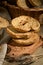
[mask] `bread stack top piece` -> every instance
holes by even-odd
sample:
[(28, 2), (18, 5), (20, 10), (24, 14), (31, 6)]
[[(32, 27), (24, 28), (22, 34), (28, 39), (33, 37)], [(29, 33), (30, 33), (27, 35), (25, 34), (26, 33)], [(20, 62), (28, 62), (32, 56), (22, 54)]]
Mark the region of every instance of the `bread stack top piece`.
[(12, 26), (8, 28), (7, 27), (7, 31), (11, 37), (12, 37), (14, 42), (18, 44), (25, 45), (29, 45), (35, 43), (37, 41), (39, 41), (39, 37), (40, 38), (38, 34), (36, 33), (39, 32), (40, 28), (40, 24), (39, 21), (29, 16), (25, 16), (23, 15), (18, 17), (17, 17), (12, 20), (11, 24)]

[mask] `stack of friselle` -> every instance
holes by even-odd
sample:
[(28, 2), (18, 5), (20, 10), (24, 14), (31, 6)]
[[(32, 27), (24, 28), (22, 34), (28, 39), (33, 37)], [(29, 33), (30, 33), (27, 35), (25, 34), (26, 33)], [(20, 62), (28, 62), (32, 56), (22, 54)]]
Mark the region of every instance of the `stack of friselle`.
[[(37, 48), (40, 48), (38, 47), (42, 45), (42, 41), (40, 37), (40, 32), (41, 34), (42, 37), (43, 32), (41, 32), (40, 31), (40, 22), (42, 25), (43, 21), (42, 23), (43, 19), (43, 14), (42, 16), (43, 10), (42, 12), (43, 8), (41, 11), (41, 8), (34, 8), (36, 7), (40, 7), (40, 5), (42, 8), (42, 5), (41, 5), (40, 4), (42, 0), (16, 0), (16, 3), (17, 6), (11, 5), (12, 4), (9, 5), (7, 4), (9, 11), (12, 17), (13, 18), (11, 22), (11, 27), (10, 25), (7, 29), (8, 34), (12, 37), (12, 40), (9, 42), (8, 47), (8, 53), (6, 54), (8, 57), (8, 61), (10, 58), (11, 62), (12, 60), (15, 61), (19, 61), (19, 64), (21, 61), (21, 65), (28, 65), (29, 63), (27, 62), (29, 62), (32, 60), (29, 61), (28, 57), (29, 59), (29, 55), (27, 58), (27, 55), (31, 54), (36, 51)], [(11, 0), (14, 2), (15, 0)], [(42, 27), (41, 30), (42, 31)], [(26, 60), (28, 59), (28, 61)]]
[(11, 25), (12, 23), (12, 27), (7, 28), (8, 33), (13, 37), (14, 42), (15, 42), (22, 45), (28, 45), (38, 42), (40, 37), (39, 36), (37, 32), (39, 32), (40, 28), (40, 24), (39, 21), (29, 16), (20, 16), (12, 20)]
[[(12, 51), (9, 53), (7, 54), (11, 55), (12, 53), (11, 52), (15, 53), (14, 54), (14, 56), (15, 56), (25, 53), (30, 53), (30, 54), (34, 52), (37, 47), (41, 45), (41, 42), (39, 34), (38, 34), (40, 30), (40, 25), (39, 21), (29, 16), (25, 16), (23, 15), (18, 17), (17, 17), (12, 20), (11, 25), (11, 26), (7, 28), (7, 31), (12, 38), (13, 42), (13, 46), (14, 44), (13, 48), (14, 47)], [(15, 51), (16, 48), (16, 53)], [(15, 47), (15, 45), (16, 45), (16, 46)], [(22, 47), (21, 48), (21, 46), (22, 46)], [(18, 50), (17, 51), (17, 49), (18, 49)]]

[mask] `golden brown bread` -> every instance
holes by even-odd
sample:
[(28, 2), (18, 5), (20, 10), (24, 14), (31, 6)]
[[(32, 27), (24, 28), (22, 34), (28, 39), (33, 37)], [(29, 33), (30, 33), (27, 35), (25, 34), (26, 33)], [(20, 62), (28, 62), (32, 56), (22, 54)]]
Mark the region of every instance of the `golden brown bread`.
[(33, 26), (31, 26), (34, 31), (38, 32), (40, 29), (40, 24), (38, 20), (31, 17), (32, 25)]
[(40, 38), (38, 34), (34, 32), (30, 31), (32, 32), (22, 33), (16, 31), (16, 29), (15, 31), (13, 27), (9, 27), (8, 29), (7, 27), (7, 31), (12, 38), (13, 38), (14, 42), (18, 43), (16, 44), (24, 45), (28, 45), (32, 44), (37, 41), (39, 41), (39, 37)]
[(29, 45), (35, 43), (37, 40), (38, 42), (40, 38), (38, 34), (33, 32), (29, 32), (31, 33), (28, 33), (27, 37), (29, 38), (23, 39), (13, 39), (13, 41), (21, 45)]
[[(7, 31), (11, 37), (15, 39), (13, 39), (14, 42), (21, 45), (29, 45), (35, 43), (36, 41), (39, 41), (40, 38), (39, 35), (36, 32), (38, 32), (40, 28), (40, 24), (39, 21), (29, 16), (24, 16), (24, 15), (17, 17), (12, 20), (12, 22), (11, 22), (12, 26), (11, 27), (7, 28)], [(33, 29), (34, 31), (32, 31)], [(35, 31), (36, 31), (36, 32)]]
[(14, 28), (15, 29), (20, 32), (29, 32), (31, 30), (37, 31), (36, 32), (40, 30), (40, 25), (39, 21), (29, 16), (25, 16), (23, 15), (21, 16), (20, 16), (16, 18), (13, 19), (11, 23)]
[(8, 32), (10, 36), (16, 39), (28, 39), (28, 35), (30, 37), (32, 34), (32, 32), (22, 33), (21, 33), (17, 31), (11, 26), (12, 27), (8, 27), (7, 29), (7, 33)]
[(23, 9), (29, 9), (29, 7), (27, 5), (25, 0), (17, 0), (17, 5)]
[(26, 16), (20, 16), (18, 17), (13, 19), (12, 21), (12, 25), (14, 28), (15, 29), (20, 32), (26, 32), (31, 30), (31, 26), (30, 17)]

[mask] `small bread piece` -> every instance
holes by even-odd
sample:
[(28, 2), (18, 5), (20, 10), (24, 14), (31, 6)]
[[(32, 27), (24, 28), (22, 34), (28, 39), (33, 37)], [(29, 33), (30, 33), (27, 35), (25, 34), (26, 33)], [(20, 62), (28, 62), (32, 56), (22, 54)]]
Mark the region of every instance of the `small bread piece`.
[(17, 5), (23, 9), (29, 9), (29, 7), (27, 5), (25, 0), (17, 0)]
[(29, 38), (32, 34), (32, 32), (22, 33), (17, 32), (12, 26), (10, 27), (9, 28), (8, 26), (7, 31), (11, 37), (19, 39), (24, 39), (28, 38), (29, 35)]
[[(14, 42), (18, 43), (18, 44), (21, 44), (21, 45), (29, 45), (35, 43), (36, 41), (39, 41), (40, 38), (38, 34), (33, 32), (31, 34), (30, 36), (28, 35), (28, 39), (13, 39)], [(29, 33), (28, 34), (29, 34)]]
[(8, 26), (9, 26), (9, 22), (5, 19), (2, 17), (0, 17), (0, 28), (4, 28)]
[(12, 25), (14, 28), (15, 29), (20, 32), (26, 32), (31, 30), (31, 19), (30, 18), (32, 17), (26, 16), (20, 16), (12, 20)]
[(33, 18), (31, 18), (32, 24), (32, 29), (36, 31), (37, 33), (40, 29), (40, 25), (39, 21)]

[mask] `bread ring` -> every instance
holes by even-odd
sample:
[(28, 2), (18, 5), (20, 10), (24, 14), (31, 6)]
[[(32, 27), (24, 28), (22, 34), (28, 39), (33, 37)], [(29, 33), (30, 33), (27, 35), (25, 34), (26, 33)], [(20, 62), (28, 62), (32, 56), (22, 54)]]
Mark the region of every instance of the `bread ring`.
[(10, 27), (9, 28), (8, 26), (7, 31), (11, 37), (16, 38), (24, 38), (22, 39), (27, 38), (29, 37), (27, 36), (31, 36), (32, 32), (22, 33), (17, 32), (12, 26)]
[(31, 30), (38, 31), (39, 31), (40, 27), (40, 25), (39, 21), (31, 17), (27, 16), (20, 16), (12, 20), (12, 25), (14, 28), (15, 29), (20, 32), (27, 32)]
[(27, 5), (25, 0), (17, 0), (17, 5), (22, 8), (25, 9), (29, 9), (29, 7)]
[(31, 21), (30, 23), (31, 20), (29, 16), (20, 16), (12, 20), (12, 25), (14, 28), (15, 29), (20, 32), (26, 32), (31, 30)]
[[(35, 43), (36, 41), (39, 41), (39, 35), (36, 33), (32, 32), (30, 36), (28, 35), (28, 39), (13, 39), (14, 42), (18, 43), (18, 44), (21, 44), (21, 45), (29, 45)], [(29, 34), (29, 33), (28, 33)]]
[(4, 28), (8, 26), (9, 26), (9, 22), (5, 19), (2, 17), (0, 17), (0, 28)]

